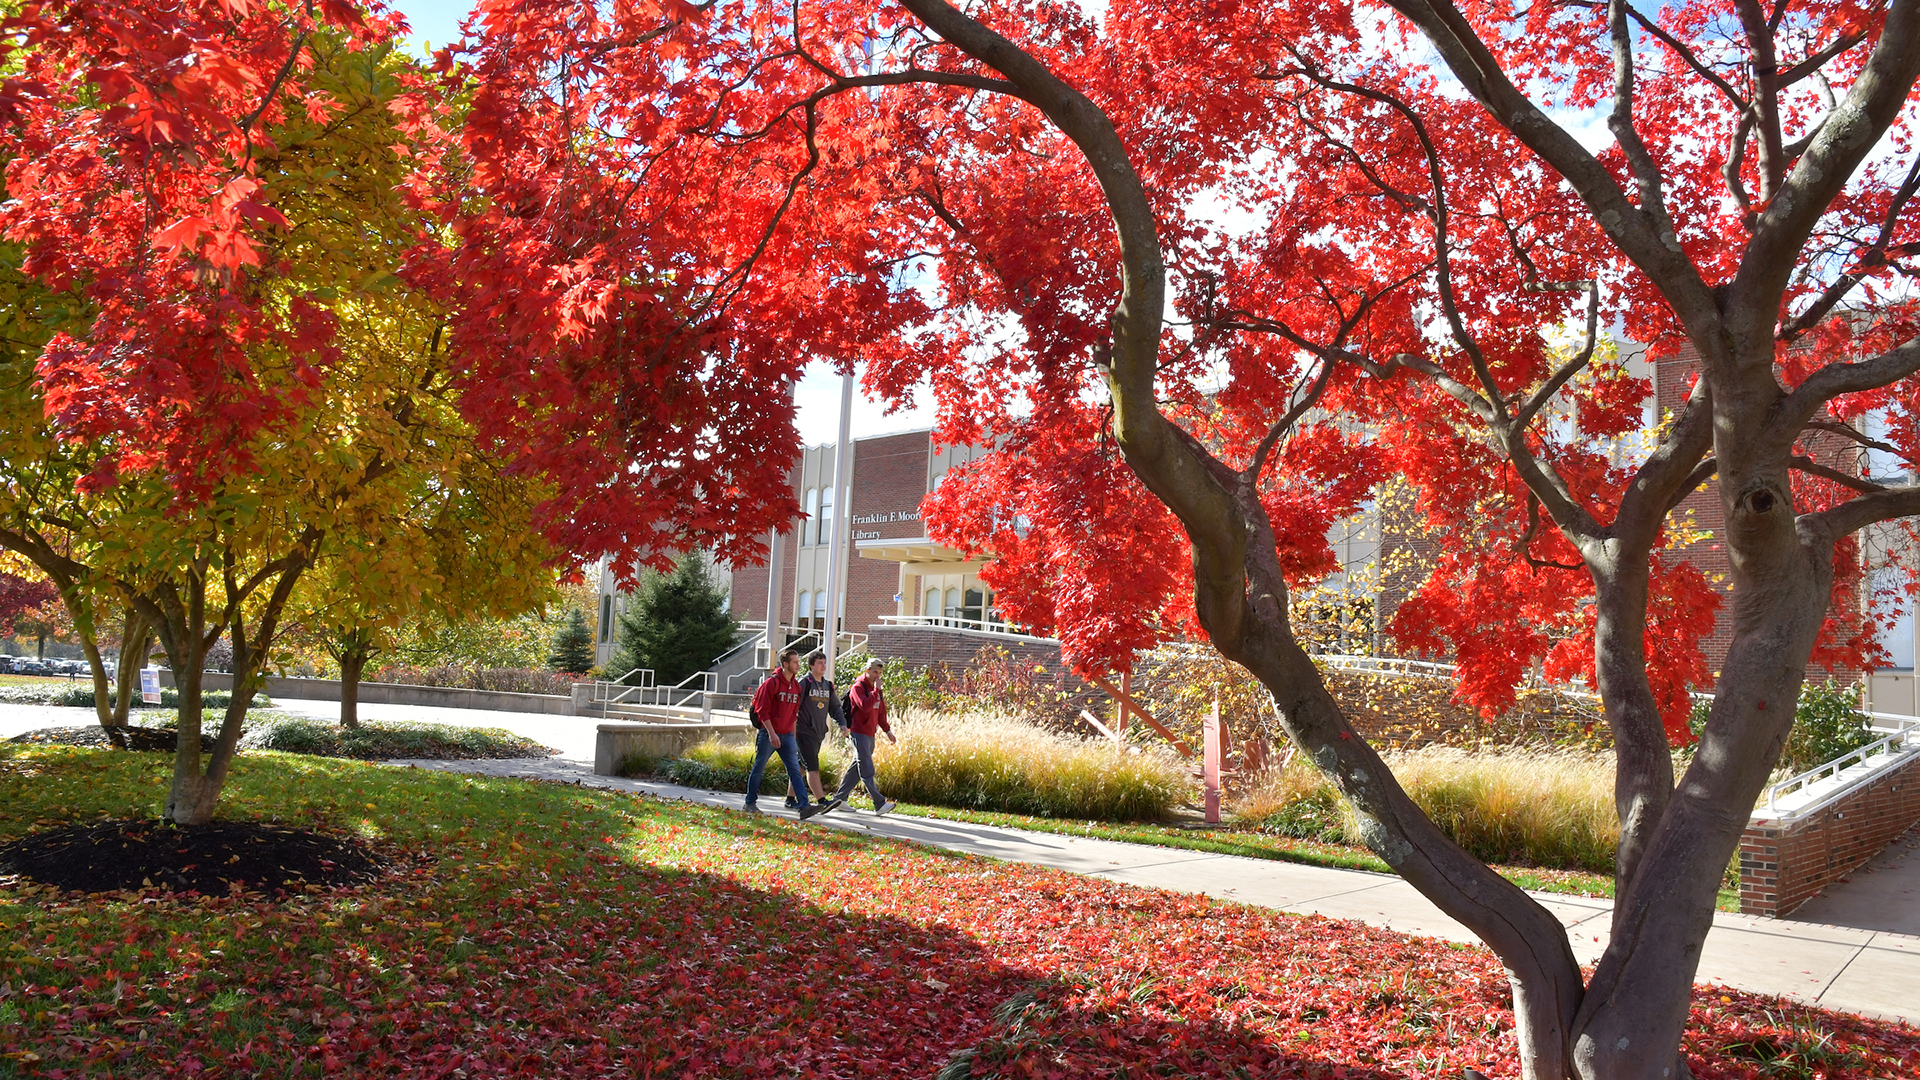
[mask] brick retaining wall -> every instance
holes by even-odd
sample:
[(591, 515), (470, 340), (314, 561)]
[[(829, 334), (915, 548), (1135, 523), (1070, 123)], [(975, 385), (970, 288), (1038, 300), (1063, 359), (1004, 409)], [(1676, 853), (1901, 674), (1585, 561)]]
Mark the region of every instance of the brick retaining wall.
[(868, 627), (868, 651), (881, 659), (902, 661), (915, 668), (943, 664), (957, 673), (968, 668), (983, 649), (994, 647), (1004, 648), (1016, 659), (1045, 667), (1049, 675), (1057, 675), (1064, 669), (1058, 643), (1024, 640), (1009, 635), (951, 628), (909, 625), (877, 624)]
[(1920, 755), (1911, 755), (1907, 762), (1821, 811), (1789, 823), (1758, 819), (1750, 823), (1740, 842), (1741, 912), (1781, 918), (1879, 853), (1885, 846), (1920, 820)]

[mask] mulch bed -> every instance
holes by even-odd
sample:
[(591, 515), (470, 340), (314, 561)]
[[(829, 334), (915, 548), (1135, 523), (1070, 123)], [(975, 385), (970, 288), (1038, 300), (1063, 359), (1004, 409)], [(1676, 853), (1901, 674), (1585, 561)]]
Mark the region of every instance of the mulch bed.
[[(80, 727), (57, 727), (33, 730), (10, 738), (9, 742), (22, 744), (94, 747), (109, 747), (112, 743), (105, 729), (97, 725)], [(127, 737), (128, 749), (135, 751), (154, 751), (175, 752), (178, 740), (177, 732), (172, 729), (129, 725), (121, 729)], [(201, 736), (202, 753), (210, 753), (214, 747), (215, 739), (203, 732)]]
[(385, 869), (388, 862), (357, 839), (284, 826), (238, 821), (218, 821), (198, 826), (178, 826), (151, 818), (69, 825), (46, 829), (0, 846), (0, 873), (16, 874), (35, 883), (70, 891), (107, 892), (160, 888), (205, 895), (226, 895), (236, 891), (275, 892), (352, 884), (369, 879)]

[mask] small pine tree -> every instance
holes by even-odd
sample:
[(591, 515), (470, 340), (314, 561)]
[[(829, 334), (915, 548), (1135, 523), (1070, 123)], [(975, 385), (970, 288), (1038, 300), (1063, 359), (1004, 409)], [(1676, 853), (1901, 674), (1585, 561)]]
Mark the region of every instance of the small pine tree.
[(558, 672), (577, 674), (584, 673), (593, 666), (595, 657), (591, 633), (583, 612), (577, 607), (572, 609), (566, 622), (557, 630), (553, 639), (553, 650), (548, 659), (549, 667)]
[(652, 669), (658, 685), (674, 685), (704, 669), (736, 643), (738, 623), (725, 609), (725, 596), (713, 578), (703, 554), (695, 552), (681, 558), (671, 573), (646, 575), (631, 603), (616, 621), (618, 646), (608, 668), (617, 675), (639, 668)]

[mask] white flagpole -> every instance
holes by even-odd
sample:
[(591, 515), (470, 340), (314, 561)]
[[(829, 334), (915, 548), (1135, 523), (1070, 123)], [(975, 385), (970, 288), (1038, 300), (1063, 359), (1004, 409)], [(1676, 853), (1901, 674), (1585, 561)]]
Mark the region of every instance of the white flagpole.
[(843, 616), (842, 594), (845, 588), (847, 549), (851, 518), (849, 483), (852, 446), (850, 436), (850, 426), (854, 384), (851, 372), (843, 375), (839, 433), (833, 476), (833, 494), (835, 511), (830, 542), (827, 601), (823, 646), (829, 673), (833, 672), (836, 659), (840, 620)]

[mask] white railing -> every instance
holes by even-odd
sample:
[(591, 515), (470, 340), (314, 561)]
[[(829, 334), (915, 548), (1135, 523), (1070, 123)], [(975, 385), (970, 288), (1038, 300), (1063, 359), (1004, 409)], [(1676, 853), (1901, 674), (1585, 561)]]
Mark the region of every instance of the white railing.
[[(1907, 755), (1920, 750), (1920, 718), (1869, 714), (1872, 719), (1897, 722), (1897, 726), (1888, 734), (1865, 746), (1769, 786), (1766, 796), (1767, 816), (1783, 818), (1800, 817), (1825, 807), (1849, 791), (1882, 775), (1890, 768), (1904, 761)], [(1780, 800), (1796, 793), (1807, 794), (1817, 783), (1830, 779), (1838, 782), (1817, 797), (1783, 811), (1779, 807)], [(1856, 766), (1864, 767), (1853, 777), (1841, 776), (1847, 769)], [(1887, 730), (1879, 724), (1874, 724), (1873, 730)], [(1877, 762), (1869, 762), (1873, 758), (1884, 758)]]
[(676, 708), (699, 704), (705, 695), (715, 691), (716, 675), (710, 671), (697, 672), (673, 686), (658, 686), (652, 669), (635, 669), (613, 681), (595, 681), (589, 699), (591, 703), (604, 709), (609, 706), (623, 704)]
[(1055, 641), (1030, 633), (1020, 625), (984, 619), (973, 619), (950, 616), (920, 615), (884, 615), (879, 618), (883, 625), (934, 627), (990, 633), (1038, 641)]

